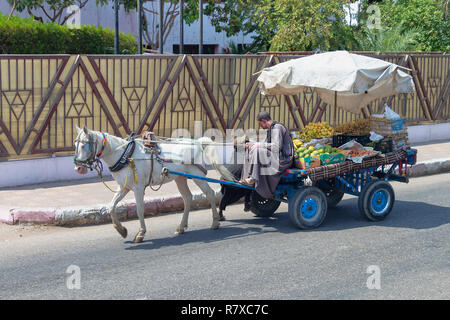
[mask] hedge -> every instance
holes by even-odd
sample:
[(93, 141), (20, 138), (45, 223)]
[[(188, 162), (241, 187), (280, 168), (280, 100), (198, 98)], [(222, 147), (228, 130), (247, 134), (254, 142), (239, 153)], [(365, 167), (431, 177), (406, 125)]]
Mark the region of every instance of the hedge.
[[(114, 31), (107, 28), (97, 27), (90, 25), (84, 25), (79, 28), (71, 28), (52, 23), (43, 23), (34, 21), (30, 18), (20, 18), (13, 15), (9, 21), (7, 15), (0, 14), (0, 54), (114, 54)], [(119, 49), (121, 54), (134, 54), (138, 52), (138, 47), (136, 39), (131, 35), (119, 33)]]

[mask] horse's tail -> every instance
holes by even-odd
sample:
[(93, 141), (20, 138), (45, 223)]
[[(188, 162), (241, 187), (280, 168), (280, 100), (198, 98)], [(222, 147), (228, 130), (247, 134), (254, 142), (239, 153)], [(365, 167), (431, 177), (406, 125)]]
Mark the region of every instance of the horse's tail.
[(222, 163), (217, 152), (216, 148), (213, 144), (214, 142), (208, 137), (202, 137), (197, 140), (201, 145), (204, 151), (205, 157), (215, 170), (219, 172), (226, 180), (233, 181), (235, 182), (236, 180), (234, 176)]

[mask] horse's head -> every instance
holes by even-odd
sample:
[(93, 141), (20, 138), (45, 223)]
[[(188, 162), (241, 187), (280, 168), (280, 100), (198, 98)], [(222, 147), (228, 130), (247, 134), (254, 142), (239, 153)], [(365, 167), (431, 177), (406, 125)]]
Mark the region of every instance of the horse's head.
[(85, 127), (81, 130), (77, 125), (77, 137), (74, 142), (75, 148), (75, 153), (74, 160), (75, 166), (74, 170), (78, 173), (82, 174), (86, 174), (88, 168), (90, 168), (96, 157), (97, 143), (97, 138), (94, 133), (89, 130)]

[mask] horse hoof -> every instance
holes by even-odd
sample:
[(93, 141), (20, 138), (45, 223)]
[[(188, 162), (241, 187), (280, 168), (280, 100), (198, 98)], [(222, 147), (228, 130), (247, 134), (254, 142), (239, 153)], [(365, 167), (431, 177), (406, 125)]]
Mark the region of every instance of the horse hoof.
[(185, 230), (184, 228), (182, 229), (180, 229), (180, 228), (176, 230), (175, 234), (178, 235), (184, 234)]
[(212, 230), (215, 230), (219, 228), (220, 224), (218, 222), (217, 224), (213, 224), (211, 227)]
[(121, 228), (115, 227), (119, 234), (124, 238), (128, 237), (127, 236), (127, 229), (124, 227)]
[(144, 238), (144, 236), (136, 236), (134, 240), (135, 243), (142, 243)]
[(226, 220), (225, 216), (221, 215), (223, 216), (220, 216), (219, 221), (226, 221)]

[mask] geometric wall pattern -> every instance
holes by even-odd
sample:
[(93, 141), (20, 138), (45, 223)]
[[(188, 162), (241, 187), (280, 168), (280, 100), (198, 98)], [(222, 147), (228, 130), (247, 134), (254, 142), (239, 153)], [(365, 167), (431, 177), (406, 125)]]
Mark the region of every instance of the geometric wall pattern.
[(381, 111), (385, 102), (411, 123), (450, 121), (450, 55), (432, 54), (388, 54), (382, 55), (368, 54), (403, 66), (412, 70), (416, 93), (382, 98), (365, 107), (360, 114), (352, 114), (323, 103), (313, 89), (291, 96), (264, 96), (260, 94), (256, 82), (257, 72), (266, 67), (301, 56), (293, 55), (179, 55), (123, 56), (105, 55), (86, 56), (72, 55), (32, 56), (0, 55), (0, 160), (48, 156), (52, 154), (71, 154), (74, 149), (73, 144), (76, 134), (75, 125), (126, 137), (132, 132), (138, 133), (149, 129), (161, 136), (170, 136), (175, 129), (187, 129), (193, 136), (195, 123), (200, 123), (203, 130), (213, 128), (222, 131), (233, 128), (251, 129), (257, 128), (256, 115), (261, 110), (268, 110), (275, 120), (285, 123), (291, 129), (299, 129), (311, 122), (326, 121), (332, 124), (340, 124)]

